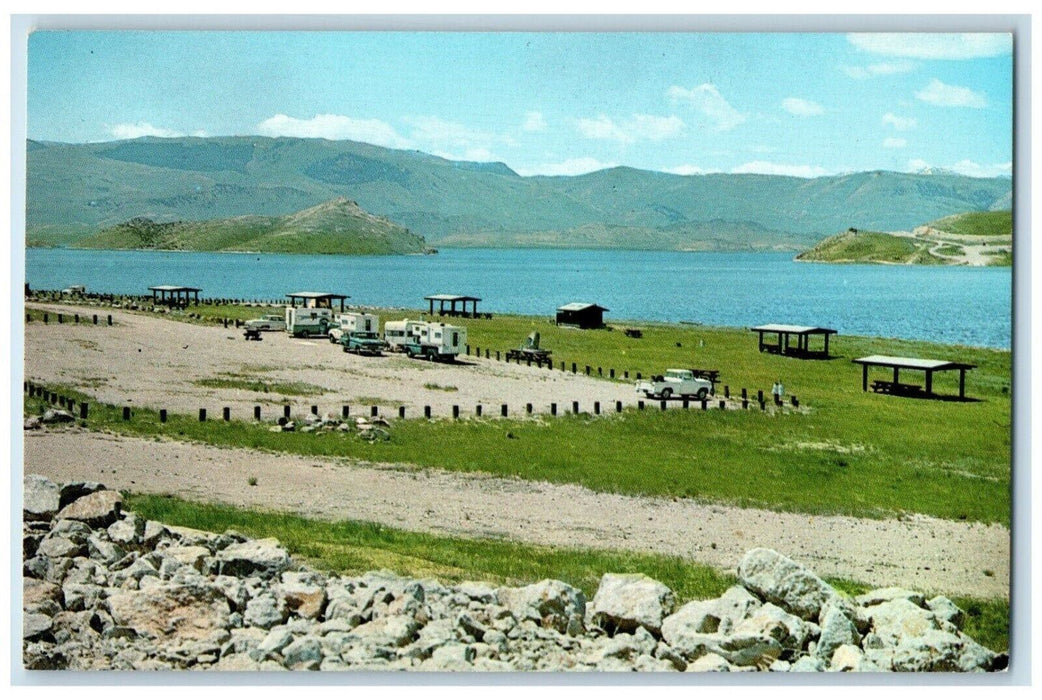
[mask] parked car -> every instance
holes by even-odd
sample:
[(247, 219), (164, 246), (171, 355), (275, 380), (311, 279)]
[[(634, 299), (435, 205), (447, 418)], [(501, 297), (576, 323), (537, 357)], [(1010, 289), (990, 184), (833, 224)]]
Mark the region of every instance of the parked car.
[(284, 317), (280, 314), (269, 314), (257, 319), (247, 320), (244, 325), (247, 330), (262, 331), (284, 331), (286, 328), (286, 323)]
[(713, 383), (708, 379), (696, 375), (691, 369), (668, 369), (664, 375), (651, 376), (650, 381), (642, 381), (637, 383), (636, 388), (637, 393), (644, 393), (646, 397), (667, 400), (674, 397), (681, 398), (695, 398), (699, 400), (704, 399), (713, 392)]

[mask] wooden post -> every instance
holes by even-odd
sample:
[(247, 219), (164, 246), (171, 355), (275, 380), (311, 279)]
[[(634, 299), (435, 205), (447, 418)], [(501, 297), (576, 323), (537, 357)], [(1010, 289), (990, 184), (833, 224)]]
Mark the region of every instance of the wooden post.
[(638, 403), (638, 410), (644, 411), (645, 407), (645, 403), (643, 400), (639, 400)]
[(486, 359), (490, 359), (490, 351), (487, 347), (485, 350), (485, 357)]
[(636, 380), (640, 381), (642, 379), (642, 375), (641, 372), (637, 372), (636, 375)]
[(113, 325), (113, 321), (112, 316), (110, 313), (107, 317), (107, 323), (108, 327)]
[(162, 423), (166, 423), (167, 421), (168, 414), (167, 409), (160, 409), (159, 414), (160, 422)]
[(45, 312), (43, 315), (43, 320), (44, 324), (47, 324), (49, 318), (48, 313)]
[[(708, 400), (707, 398), (703, 398), (702, 400), (701, 398), (701, 407), (702, 411), (707, 410), (708, 404)], [(723, 403), (723, 401), (720, 402)]]
[(58, 323), (63, 325), (64, 321), (64, 317), (62, 313), (58, 313), (57, 315)]
[(585, 372), (586, 376), (590, 376), (591, 372), (591, 367), (587, 365), (586, 367), (585, 365)]
[(764, 397), (763, 390), (761, 389), (757, 391), (757, 400), (760, 404), (764, 403)]
[(551, 411), (551, 415), (556, 416), (557, 414), (557, 404), (555, 403), (551, 403), (550, 406)]
[(349, 405), (343, 405), (342, 408), (342, 416), (343, 420), (348, 418), (350, 413), (350, 409)]
[(959, 396), (961, 400), (965, 398), (965, 386), (966, 368), (960, 368), (959, 391)]
[(791, 404), (794, 408), (798, 408), (799, 406), (799, 402), (796, 396), (794, 394), (791, 398)]
[(222, 417), (224, 421), (230, 421), (230, 407), (223, 407), (222, 412)]
[(862, 364), (862, 379), (863, 391), (868, 392), (868, 364)]
[(87, 402), (80, 402), (80, 419), (85, 421), (88, 417), (89, 406)]
[(932, 395), (933, 374), (932, 370), (927, 369), (925, 372), (925, 390), (927, 395)]
[(430, 419), (431, 417), (431, 408), (429, 405), (425, 405), (424, 408), (424, 415), (425, 419)]
[(496, 353), (496, 361), (500, 361), (501, 359), (501, 351), (497, 350)]
[(726, 409), (726, 404), (725, 400), (721, 399), (719, 402), (719, 407), (722, 411)]
[(310, 411), (312, 415), (317, 415), (318, 413), (318, 406), (316, 405), (311, 405), (310, 407)]
[(502, 404), (501, 407), (501, 416), (503, 417), (507, 417), (508, 415), (508, 405), (506, 404)]
[(577, 401), (573, 401), (572, 404), (572, 410), (573, 414), (578, 414), (579, 412), (579, 402)]
[(98, 323), (98, 316), (97, 314), (93, 314), (93, 325), (97, 325)]
[(600, 415), (600, 402), (595, 400), (594, 405), (594, 414), (596, 415)]
[(747, 398), (743, 396), (742, 403), (742, 408), (744, 409), (748, 409), (749, 402)]
[(730, 390), (729, 385), (725, 385), (724, 388), (724, 397), (726, 398), (730, 398)]
[(288, 404), (283, 406), (283, 414), (286, 419), (290, 418), (291, 410), (291, 408)]
[(130, 407), (125, 406), (122, 410), (122, 417), (124, 421), (129, 421), (131, 416), (131, 411)]
[(685, 397), (682, 401), (682, 407), (685, 409), (689, 409), (689, 399)]
[(626, 370), (624, 372), (624, 379), (629, 379), (629, 372), (630, 371)]
[(615, 404), (616, 406), (616, 411), (617, 413), (621, 413), (623, 411), (623, 407), (622, 402), (617, 400)]
[(254, 419), (259, 422), (261, 419), (261, 407), (260, 405), (256, 405), (255, 407), (254, 405)]
[(577, 373), (577, 366), (575, 362), (573, 362), (571, 366), (571, 370), (573, 374)]
[(663, 400), (660, 401), (660, 410), (665, 411), (667, 410), (667, 401), (663, 399)]
[(475, 408), (475, 415), (479, 417), (482, 416), (482, 406), (481, 404), (477, 404)]
[(459, 406), (457, 405), (453, 405), (452, 408), (452, 416), (454, 419), (458, 419), (459, 415)]
[(206, 420), (206, 409), (204, 408), (200, 408), (199, 411), (199, 421), (201, 422), (205, 422)]
[(405, 406), (399, 406), (398, 409), (398, 415), (400, 419), (404, 419), (405, 417), (405, 410), (406, 412)]
[(533, 412), (533, 404), (531, 403), (526, 403), (526, 413), (528, 414), (532, 414)]
[(378, 406), (374, 405), (372, 406), (371, 407), (371, 417), (377, 417), (378, 415)]

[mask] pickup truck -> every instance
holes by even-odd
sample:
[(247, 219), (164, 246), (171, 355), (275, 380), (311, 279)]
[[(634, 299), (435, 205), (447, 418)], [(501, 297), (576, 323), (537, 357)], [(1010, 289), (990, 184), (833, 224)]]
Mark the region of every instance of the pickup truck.
[(380, 338), (376, 332), (356, 331), (343, 333), (339, 341), (342, 346), (344, 352), (349, 352), (364, 355), (379, 356), (386, 347), (385, 341)]
[(649, 381), (638, 382), (635, 389), (639, 393), (644, 393), (646, 397), (667, 400), (674, 397), (703, 399), (713, 392), (713, 383), (709, 380), (695, 375), (693, 371), (686, 369), (668, 369), (664, 375), (658, 375), (651, 377)]
[(258, 319), (246, 320), (245, 325), (246, 330), (265, 331), (286, 331), (286, 324), (283, 315), (278, 314), (265, 315)]

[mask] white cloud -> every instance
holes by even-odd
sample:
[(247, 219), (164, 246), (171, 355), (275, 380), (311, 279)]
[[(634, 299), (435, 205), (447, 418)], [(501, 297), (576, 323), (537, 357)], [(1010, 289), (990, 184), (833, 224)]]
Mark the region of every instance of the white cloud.
[(886, 137), (883, 142), (883, 147), (890, 149), (901, 149), (907, 147), (907, 142), (905, 138)]
[(970, 160), (961, 160), (954, 164), (951, 169), (961, 174), (973, 177), (987, 178), (1009, 176), (1012, 174), (1012, 162), (982, 165)]
[(780, 175), (804, 178), (813, 178), (830, 174), (825, 169), (818, 166), (782, 164), (764, 161), (753, 161), (733, 168), (731, 172), (737, 174), (757, 174)]
[(791, 114), (798, 116), (814, 116), (822, 114), (824, 111), (823, 107), (818, 103), (800, 98), (792, 97), (782, 100), (782, 105), (783, 109)]
[(714, 85), (707, 83), (688, 89), (678, 86), (672, 86), (668, 89), (667, 94), (670, 100), (690, 105), (712, 122), (715, 129), (719, 131), (725, 131), (730, 130), (746, 121), (748, 117), (733, 107), (720, 93)]
[(636, 114), (622, 122), (617, 122), (603, 114), (594, 119), (583, 118), (577, 119), (577, 127), (583, 136), (590, 139), (609, 140), (627, 144), (642, 140), (647, 141), (660, 141), (683, 133), (685, 126), (684, 121), (675, 116), (664, 117), (646, 114)]
[(569, 159), (556, 163), (546, 163), (529, 168), (515, 167), (514, 171), (523, 176), (541, 175), (552, 176), (570, 176), (584, 174), (617, 166), (617, 163), (605, 163), (591, 157), (581, 157)]
[(918, 99), (925, 102), (941, 106), (979, 108), (984, 108), (987, 104), (986, 98), (981, 94), (965, 87), (949, 85), (944, 83), (937, 79), (932, 79), (927, 86), (915, 94)]
[(153, 136), (167, 138), (181, 137), (187, 135), (182, 132), (161, 127), (157, 127), (147, 122), (139, 122), (135, 123), (123, 123), (114, 125), (109, 128), (110, 133), (117, 139), (133, 139), (146, 136)]
[(909, 33), (853, 33), (847, 35), (848, 41), (858, 48), (872, 53), (902, 57), (923, 59), (960, 60), (989, 57), (1010, 54), (1012, 50), (1012, 34), (971, 33), (933, 34), (907, 32)]
[(684, 164), (675, 167), (663, 169), (663, 172), (679, 175), (700, 175), (708, 173), (709, 171), (697, 166), (688, 164)]
[(881, 120), (884, 125), (888, 125), (899, 131), (905, 131), (913, 129), (917, 126), (917, 120), (913, 117), (904, 117), (896, 115), (892, 113), (885, 113)]
[(843, 65), (840, 69), (850, 77), (861, 80), (868, 79), (874, 77), (891, 75), (905, 73), (912, 71), (915, 67), (914, 63), (910, 61), (898, 61), (894, 62), (889, 62), (870, 64), (866, 66), (857, 66)]
[(594, 119), (586, 118), (577, 119), (577, 126), (580, 133), (585, 137), (591, 139), (617, 141), (621, 143), (631, 143), (635, 139), (607, 116), (603, 114)]
[(537, 111), (530, 111), (525, 114), (525, 119), (522, 126), (522, 130), (526, 132), (541, 132), (546, 130), (547, 126), (545, 119), (542, 113)]
[(413, 146), (412, 142), (398, 134), (392, 126), (380, 120), (374, 119), (357, 119), (341, 115), (329, 114), (321, 114), (308, 119), (298, 119), (282, 114), (277, 114), (259, 123), (257, 130), (262, 135), (341, 140), (345, 139), (359, 141), (392, 148), (409, 148)]

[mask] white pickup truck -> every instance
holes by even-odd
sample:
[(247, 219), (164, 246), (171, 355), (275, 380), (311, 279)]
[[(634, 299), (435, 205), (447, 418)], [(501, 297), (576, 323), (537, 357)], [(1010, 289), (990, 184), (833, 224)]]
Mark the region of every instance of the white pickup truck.
[(647, 381), (638, 382), (635, 389), (639, 393), (644, 393), (647, 397), (667, 400), (674, 397), (704, 399), (713, 391), (713, 383), (709, 380), (695, 375), (692, 370), (684, 369), (667, 369), (664, 375), (657, 375), (652, 377)]
[(247, 330), (264, 331), (285, 331), (286, 325), (284, 317), (280, 314), (269, 314), (257, 319), (248, 320), (244, 323)]

